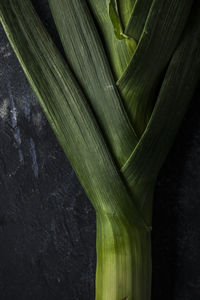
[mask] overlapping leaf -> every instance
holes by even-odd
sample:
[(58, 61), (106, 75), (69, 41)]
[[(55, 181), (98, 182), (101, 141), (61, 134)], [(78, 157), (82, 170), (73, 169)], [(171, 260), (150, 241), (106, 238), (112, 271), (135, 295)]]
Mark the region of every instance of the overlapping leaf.
[(97, 212), (116, 217), (127, 222), (133, 223), (142, 227), (146, 227), (144, 220), (132, 201), (129, 193), (121, 177), (103, 137), (92, 111), (82, 91), (69, 68), (57, 50), (36, 14), (29, 0), (17, 1), (19, 0), (7, 0), (0, 3), (0, 18), (9, 39), (35, 93), (57, 137), (73, 167), (81, 183), (85, 189)]
[[(178, 129), (198, 79), (197, 73), (199, 69), (199, 24), (197, 16), (195, 23), (188, 19), (193, 1), (148, 0), (144, 8), (141, 0), (133, 1), (129, 0), (125, 1), (61, 0), (55, 1), (49, 0), (50, 5), (61, 40), (64, 47), (67, 60), (73, 71), (66, 65), (39, 21), (30, 5), (30, 0), (16, 1), (1, 1), (0, 7), (3, 24), (27, 75), (39, 99), (48, 118), (90, 198), (97, 207), (101, 201), (105, 211), (108, 204), (108, 210), (119, 211), (119, 207), (134, 207), (136, 218), (143, 222), (143, 218), (151, 223), (152, 200), (154, 187), (157, 175)], [(130, 39), (138, 41), (130, 51)], [(31, 15), (32, 24), (27, 23)], [(188, 29), (183, 31), (188, 21)], [(198, 10), (193, 6), (192, 13)], [(113, 188), (118, 192), (118, 196), (114, 193)], [(135, 128), (141, 139), (135, 134)], [(28, 48), (22, 47), (27, 42)], [(114, 78), (118, 78), (116, 86)], [(120, 197), (128, 200), (120, 201)]]
[(0, 0), (0, 18), (10, 41), (33, 89), (55, 133), (79, 179), (95, 208), (97, 215), (97, 258), (96, 299), (126, 299), (149, 300), (151, 292), (151, 255), (150, 230), (153, 193), (158, 172), (168, 152), (180, 125), (199, 78), (200, 72), (200, 7), (197, 0), (192, 1), (184, 0), (103, 0), (49, 0), (52, 12), (66, 55), (64, 61), (36, 14), (29, 0)]
[[(178, 42), (186, 23), (192, 5), (192, 1), (185, 0), (181, 1), (177, 0), (154, 0), (153, 2), (141, 37), (135, 53), (127, 68), (117, 83), (119, 90), (123, 97), (124, 103), (137, 133), (141, 135), (145, 129), (151, 114), (155, 101), (157, 89), (159, 86), (162, 75)], [(131, 34), (131, 25), (128, 33)], [(144, 2), (140, 0), (139, 2)]]
[(144, 214), (146, 219), (149, 219), (152, 205), (152, 188), (157, 178), (158, 173), (173, 142), (182, 120), (200, 77), (200, 24), (199, 20), (200, 16), (200, 7), (194, 5), (188, 24), (181, 41), (171, 60), (166, 72), (157, 100), (155, 107), (144, 133), (128, 161), (123, 167), (122, 171), (133, 193), (133, 197)]
[(153, 0), (146, 0), (144, 6), (144, 2), (140, 0), (136, 0), (133, 7), (133, 10), (129, 18), (128, 22), (125, 27), (125, 31), (124, 29), (125, 34), (133, 38), (138, 42), (139, 41), (141, 36), (144, 29), (145, 24), (150, 11), (151, 6), (153, 2)]
[(62, 43), (64, 48), (67, 59), (72, 67), (74, 72), (80, 83), (97, 117), (99, 123), (111, 148), (113, 154), (119, 165), (122, 166), (128, 158), (138, 141), (137, 137), (125, 111), (118, 91), (111, 72), (109, 63), (104, 50), (98, 33), (87, 5), (85, 1), (75, 0), (59, 0), (55, 1), (51, 0), (49, 2)]
[[(120, 39), (116, 37), (115, 33), (115, 29), (111, 20), (109, 12), (109, 6), (111, 2), (110, 0), (103, 0), (99, 1), (93, 0), (89, 0), (83, 1), (88, 3), (95, 17), (96, 21), (99, 26), (99, 30), (102, 34), (104, 42), (105, 47), (107, 51), (109, 60), (112, 66), (115, 78), (118, 79), (123, 73), (129, 64), (132, 58), (136, 48), (136, 42), (132, 39), (125, 38)], [(130, 2), (135, 2), (130, 0), (126, 1), (120, 1), (120, 6), (118, 4), (118, 10), (125, 5), (121, 3)], [(129, 6), (127, 4), (126, 10)], [(130, 4), (131, 8), (133, 5)]]

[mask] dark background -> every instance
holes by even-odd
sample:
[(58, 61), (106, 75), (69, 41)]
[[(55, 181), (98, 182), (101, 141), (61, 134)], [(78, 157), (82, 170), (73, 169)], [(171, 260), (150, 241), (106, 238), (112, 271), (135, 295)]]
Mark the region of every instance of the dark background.
[[(7, 39), (1, 26), (0, 29), (0, 300), (93, 300), (95, 293), (95, 213), (43, 114), (31, 90)], [(153, 264), (153, 279), (152, 300), (200, 300), (200, 138), (200, 87), (195, 94), (174, 145), (159, 175), (155, 195), (152, 240)], [(61, 48), (49, 10), (46, 0), (37, 0), (34, 4), (47, 28), (52, 35), (57, 45)]]

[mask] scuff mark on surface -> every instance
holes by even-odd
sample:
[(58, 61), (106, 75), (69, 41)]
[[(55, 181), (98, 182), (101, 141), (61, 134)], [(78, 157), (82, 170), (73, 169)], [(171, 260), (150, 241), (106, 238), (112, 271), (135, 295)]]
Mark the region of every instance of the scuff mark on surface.
[(11, 117), (12, 127), (15, 128), (17, 127), (17, 113), (15, 105), (14, 100), (11, 89), (10, 84), (9, 82), (8, 84), (8, 88), (10, 103), (10, 111)]
[(15, 104), (14, 99), (11, 88), (10, 83), (10, 81), (8, 81), (8, 90), (10, 102), (10, 114), (13, 131), (13, 133), (15, 140), (17, 144), (18, 149), (19, 159), (20, 163), (24, 164), (24, 160), (23, 153), (20, 147), (21, 147), (21, 139), (20, 130), (17, 123), (17, 112)]
[(4, 98), (6, 99), (3, 99), (2, 104), (0, 106), (0, 118), (3, 120), (5, 120), (8, 114), (9, 99), (8, 98)]
[(6, 58), (7, 58), (13, 54), (10, 52), (8, 52), (4, 54), (3, 57)]
[(37, 179), (39, 171), (38, 167), (37, 158), (36, 152), (35, 145), (35, 144), (32, 138), (30, 138), (30, 152), (32, 159), (32, 167), (34, 174)]
[(42, 116), (41, 112), (36, 112), (32, 114), (32, 121), (35, 126), (40, 130), (42, 130)]
[[(0, 131), (1, 137), (0, 157), (3, 161), (0, 165), (1, 169), (0, 178), (0, 200), (1, 204), (0, 217), (0, 234), (0, 242), (1, 246), (0, 261), (0, 300), (18, 299), (22, 300), (33, 299), (42, 300), (46, 299), (51, 300), (66, 298), (72, 300), (85, 298), (94, 300), (94, 282), (95, 268), (91, 275), (88, 267), (89, 253), (92, 253), (93, 266), (95, 263), (95, 216), (91, 206), (85, 195), (76, 197), (77, 192), (81, 187), (72, 171), (70, 166), (63, 152), (58, 145), (54, 136), (36, 100), (14, 55), (4, 59), (3, 55), (9, 50), (6, 49), (0, 56), (0, 107), (6, 97), (8, 101), (8, 107), (6, 121), (0, 120), (3, 126)], [(14, 137), (14, 130), (11, 119), (11, 108), (7, 85), (9, 80), (16, 108), (17, 125), (20, 129), (21, 141), (21, 147), (24, 157), (24, 166), (20, 164), (18, 156), (20, 152)], [(30, 138), (34, 140), (39, 172), (38, 178), (35, 177), (32, 166), (32, 157), (30, 153)], [(88, 226), (88, 231), (83, 231), (83, 242), (79, 237), (80, 245), (75, 242), (77, 231), (79, 226), (83, 227)], [(7, 40), (1, 25), (0, 28), (0, 46), (6, 46)], [(27, 106), (27, 118), (24, 113), (24, 102), (27, 98), (30, 103), (30, 123), (28, 119), (29, 108)], [(94, 214), (87, 215), (83, 213), (88, 204)], [(76, 222), (78, 226), (73, 226), (71, 235), (66, 231), (70, 229), (71, 222)], [(36, 0), (32, 2), (42, 4), (44, 0)], [(67, 184), (69, 175), (71, 184)], [(80, 273), (86, 274), (81, 278)], [(68, 185), (65, 192), (64, 185)], [(69, 205), (71, 210), (67, 210)]]
[(20, 163), (22, 163), (23, 165), (24, 161), (23, 153), (20, 147), (18, 150), (19, 159)]
[(8, 42), (5, 46), (1, 46), (0, 49), (0, 54), (2, 54), (3, 58), (7, 58), (12, 55), (12, 52), (10, 50), (10, 46)]

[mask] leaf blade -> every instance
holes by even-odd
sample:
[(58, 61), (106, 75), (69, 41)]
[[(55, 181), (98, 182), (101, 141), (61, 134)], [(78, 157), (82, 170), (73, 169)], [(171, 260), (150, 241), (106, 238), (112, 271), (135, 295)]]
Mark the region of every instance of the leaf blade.
[(115, 79), (118, 79), (123, 73), (131, 60), (136, 47), (136, 43), (132, 38), (131, 45), (127, 44), (128, 39), (124, 39), (120, 40), (121, 39), (116, 38), (114, 31), (113, 25), (110, 18), (109, 13), (109, 0), (95, 1), (97, 0), (87, 0), (88, 3), (94, 15), (105, 42), (107, 53), (112, 66), (113, 72), (115, 76)]
[(150, 10), (147, 22), (135, 53), (128, 67), (117, 83), (119, 89), (124, 101), (125, 106), (131, 119), (136, 132), (139, 136), (143, 133), (151, 115), (155, 99), (157, 84), (162, 73), (165, 69), (182, 33), (189, 15), (192, 4), (192, 1), (183, 0), (181, 2), (177, 0), (173, 1), (169, 0), (154, 0), (153, 4)]
[[(199, 25), (200, 9), (198, 5), (193, 8), (188, 26), (180, 43), (172, 58), (166, 73), (157, 101), (151, 117), (146, 129), (137, 146), (127, 162), (121, 170), (128, 183), (129, 187), (138, 206), (144, 213), (145, 218), (150, 222), (151, 217), (150, 213), (152, 205), (150, 194), (152, 195), (158, 173), (168, 153), (178, 131), (182, 120), (186, 111), (200, 77), (200, 23)], [(146, 194), (142, 194), (145, 189)]]
[(146, 0), (144, 6), (144, 2), (141, 0), (136, 0), (135, 4), (133, 8), (133, 11), (131, 15), (128, 23), (125, 29), (125, 34), (132, 37), (138, 42), (142, 34), (142, 32), (144, 28), (145, 23), (147, 19), (150, 8), (153, 2), (153, 0)]
[(114, 155), (120, 167), (125, 162), (138, 142), (138, 138), (133, 128), (130, 123), (127, 115), (123, 107), (123, 105), (111, 72), (110, 67), (97, 31), (92, 18), (85, 1), (79, 0), (69, 1), (71, 0), (56, 0), (58, 1), (49, 0), (50, 6), (65, 52), (66, 56), (84, 91), (97, 117), (103, 132), (105, 135)]

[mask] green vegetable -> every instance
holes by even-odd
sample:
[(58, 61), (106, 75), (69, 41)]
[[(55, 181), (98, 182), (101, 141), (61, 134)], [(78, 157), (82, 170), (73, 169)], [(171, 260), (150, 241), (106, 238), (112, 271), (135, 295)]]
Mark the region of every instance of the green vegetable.
[(151, 295), (151, 226), (153, 195), (157, 176), (175, 137), (199, 79), (200, 69), (200, 8), (197, 0), (150, 0), (146, 1), (138, 0), (100, 0), (48, 0), (65, 53), (65, 59), (59, 53), (32, 6), (30, 0), (0, 0), (0, 18), (11, 44), (38, 99), (61, 145), (96, 211), (97, 221), (97, 241), (96, 300), (149, 300)]

